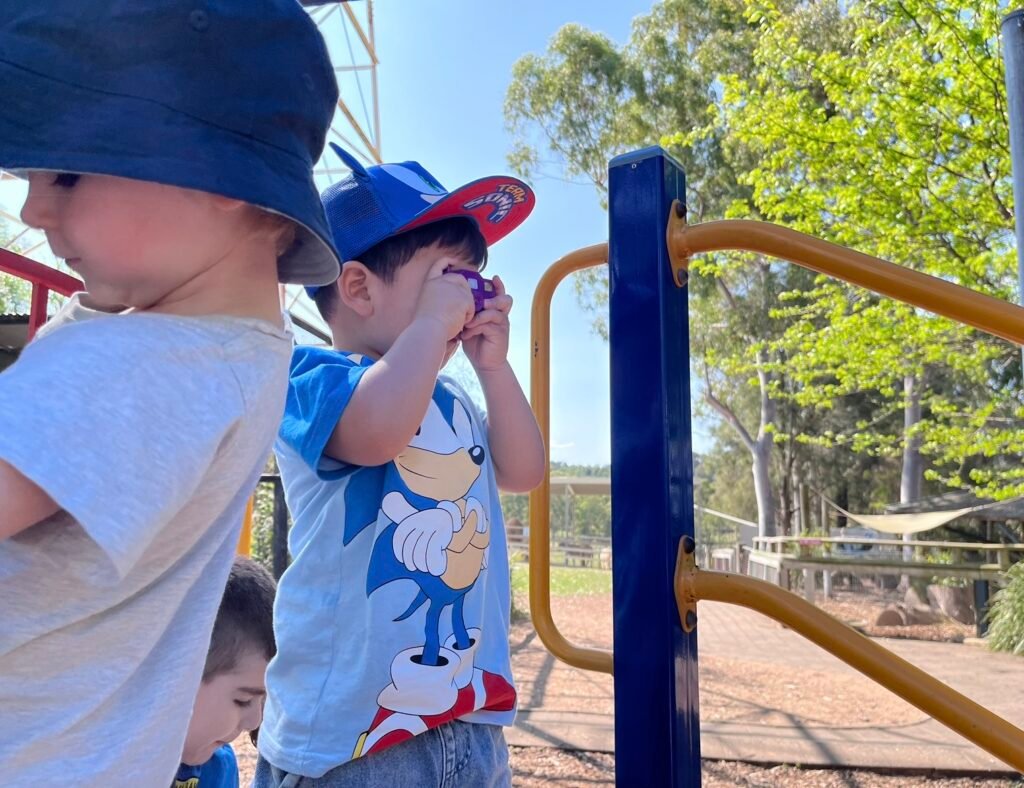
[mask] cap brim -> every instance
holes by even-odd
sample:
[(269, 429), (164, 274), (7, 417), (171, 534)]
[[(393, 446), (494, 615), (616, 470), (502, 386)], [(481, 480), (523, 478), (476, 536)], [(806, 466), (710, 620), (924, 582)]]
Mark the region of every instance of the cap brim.
[(515, 229), (529, 216), (535, 206), (535, 196), (531, 188), (520, 180), (510, 176), (490, 176), (470, 183), (447, 194), (397, 231), (402, 232), (445, 219), (457, 217), (465, 217), (475, 220), (488, 246), (498, 242)]

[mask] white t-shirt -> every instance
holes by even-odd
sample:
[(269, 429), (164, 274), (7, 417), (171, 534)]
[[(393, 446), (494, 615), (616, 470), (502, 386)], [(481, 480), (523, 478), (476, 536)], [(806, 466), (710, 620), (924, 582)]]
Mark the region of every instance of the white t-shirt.
[(8, 785), (167, 786), (175, 774), (215, 615), (236, 546), (245, 505), (266, 460), (283, 411), (291, 346), (291, 333), (260, 320), (223, 317), (191, 318), (145, 313), (110, 315), (87, 308), (73, 297), (13, 366), (0, 375), (0, 457), (43, 488), (63, 510), (0, 544), (0, 770)]

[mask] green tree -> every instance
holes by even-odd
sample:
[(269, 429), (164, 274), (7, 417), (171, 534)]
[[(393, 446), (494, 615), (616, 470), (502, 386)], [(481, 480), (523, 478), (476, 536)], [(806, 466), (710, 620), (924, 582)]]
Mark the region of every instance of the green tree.
[[(0, 314), (14, 314), (27, 313), (30, 305), (31, 285), (24, 280), (7, 274), (0, 274)], [(10, 225), (0, 219), (0, 248), (7, 248), (13, 237)]]
[[(1002, 298), (1010, 297), (1015, 280), (1009, 151), (1006, 136), (1005, 94), (998, 38), (1000, 8), (979, 0), (954, 4), (912, 0), (817, 4), (795, 9), (768, 1), (750, 0), (745, 18), (760, 29), (752, 72), (723, 77), (726, 122), (737, 139), (757, 154), (758, 164), (742, 175), (764, 217)], [(1024, 439), (1019, 354), (1007, 344), (950, 322), (823, 278), (810, 290), (786, 294), (786, 306), (774, 313), (788, 325), (784, 336), (772, 345), (797, 387), (791, 394), (800, 405), (826, 411), (856, 392), (869, 392), (879, 407), (877, 417), (858, 420), (851, 431), (811, 436), (817, 443), (902, 459), (901, 499), (920, 498), (926, 463), (928, 477), (956, 487), (972, 483), (979, 493), (1005, 497), (1024, 492)], [(840, 34), (821, 38), (807, 34), (826, 15)]]
[[(542, 171), (552, 163), (569, 177), (588, 179), (605, 201), (607, 161), (623, 151), (661, 142), (683, 164), (688, 180), (687, 209), (691, 220), (699, 221), (752, 211), (749, 199), (752, 190), (738, 177), (751, 166), (746, 148), (731, 141), (717, 105), (721, 73), (744, 73), (751, 68), (757, 28), (744, 17), (742, 0), (664, 0), (635, 21), (630, 39), (621, 49), (603, 35), (570, 24), (553, 36), (545, 55), (526, 55), (515, 65), (506, 100), (506, 119), (515, 139), (509, 161), (524, 176)], [(768, 339), (780, 329), (768, 311), (780, 293), (793, 288), (792, 274), (764, 260), (734, 255), (715, 255), (694, 263), (694, 271), (705, 275), (691, 279), (692, 346), (703, 388), (704, 406), (717, 412), (739, 436), (750, 456), (758, 502), (758, 518), (762, 534), (774, 533), (775, 519), (770, 467), (775, 428), (775, 405), (770, 391), (779, 373), (771, 369)], [(599, 268), (576, 277), (580, 302), (594, 311), (595, 328), (606, 337), (607, 271)]]
[[(999, 9), (993, 5), (910, 2), (739, 3), (666, 0), (635, 21), (630, 41), (620, 49), (602, 36), (572, 25), (557, 33), (544, 56), (529, 55), (516, 64), (505, 112), (515, 140), (511, 161), (524, 173), (556, 165), (565, 175), (590, 179), (604, 200), (606, 161), (619, 152), (661, 141), (682, 162), (688, 174), (688, 213), (693, 222), (726, 216), (768, 218), (1006, 298), (1012, 287), (1012, 215), (1002, 76), (997, 37)], [(798, 482), (806, 477), (845, 500), (866, 506), (890, 500), (897, 481), (903, 500), (921, 496), (923, 479), (1003, 496), (1024, 488), (1020, 358), (1012, 348), (959, 326), (796, 269), (741, 255), (714, 255), (692, 262), (691, 343), (705, 409), (719, 414), (751, 456), (761, 532), (788, 523)], [(577, 280), (578, 295), (595, 310), (595, 326), (603, 333), (607, 286), (602, 272)], [(857, 471), (840, 479), (827, 466)]]

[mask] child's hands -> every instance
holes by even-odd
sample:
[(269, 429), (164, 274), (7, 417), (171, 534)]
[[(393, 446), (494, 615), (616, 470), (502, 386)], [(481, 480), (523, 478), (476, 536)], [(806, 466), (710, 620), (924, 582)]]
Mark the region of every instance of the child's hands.
[(444, 273), (451, 263), (447, 259), (441, 259), (431, 269), (427, 276), (418, 301), (414, 319), (429, 319), (438, 321), (444, 327), (446, 340), (454, 339), (472, 319), (474, 314), (474, 303), (471, 289), (466, 279), (458, 274)]
[(507, 360), (510, 327), (509, 314), (513, 304), (511, 296), (507, 295), (503, 283), (497, 275), (493, 279), (496, 295), (484, 302), (484, 309), (478, 313), (463, 327), (460, 337), (465, 353), (478, 373), (490, 371), (503, 366)]

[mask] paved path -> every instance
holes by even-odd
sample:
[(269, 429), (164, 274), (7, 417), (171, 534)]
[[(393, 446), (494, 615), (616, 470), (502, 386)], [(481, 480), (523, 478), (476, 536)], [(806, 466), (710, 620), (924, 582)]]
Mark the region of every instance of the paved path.
[[(770, 706), (744, 701), (755, 710), (736, 719), (715, 720), (702, 713), (702, 751), (706, 758), (809, 765), (840, 765), (883, 768), (1009, 771), (1005, 765), (915, 709), (906, 708), (897, 724), (836, 726), (820, 721), (811, 724)], [(552, 659), (531, 630), (513, 641), (514, 665), (520, 690), (521, 710), (515, 729), (508, 732), (509, 743), (613, 752), (613, 683), (609, 676), (576, 670)], [(751, 611), (722, 603), (700, 603), (699, 643), (701, 656), (749, 664), (752, 673), (791, 671), (795, 683), (803, 675), (834, 677), (837, 684), (863, 676), (791, 631)], [(1024, 659), (988, 652), (979, 646), (900, 640), (881, 640), (883, 645), (1016, 725), (1024, 729)]]

